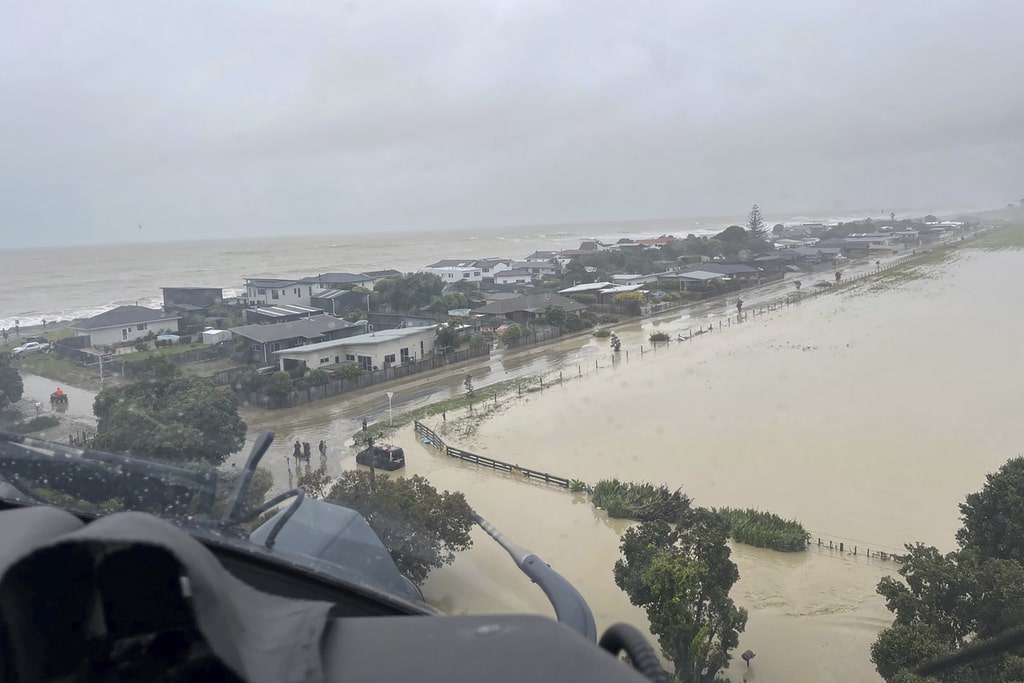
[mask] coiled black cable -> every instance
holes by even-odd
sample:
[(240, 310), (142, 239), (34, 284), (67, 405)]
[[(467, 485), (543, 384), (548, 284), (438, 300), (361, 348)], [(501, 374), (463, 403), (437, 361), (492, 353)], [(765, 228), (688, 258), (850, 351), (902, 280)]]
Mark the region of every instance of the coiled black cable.
[(609, 627), (603, 634), (598, 642), (598, 646), (617, 657), (623, 650), (628, 655), (634, 667), (647, 678), (656, 683), (666, 683), (670, 680), (667, 672), (662, 668), (656, 652), (641, 632), (633, 626), (623, 623), (618, 623)]

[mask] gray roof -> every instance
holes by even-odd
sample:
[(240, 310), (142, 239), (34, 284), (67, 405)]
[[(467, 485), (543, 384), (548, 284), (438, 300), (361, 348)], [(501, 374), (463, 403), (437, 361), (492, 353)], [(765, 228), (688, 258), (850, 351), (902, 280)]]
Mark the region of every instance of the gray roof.
[(474, 314), (504, 315), (510, 313), (523, 311), (533, 313), (545, 311), (548, 306), (555, 306), (560, 307), (567, 312), (577, 311), (586, 309), (586, 306), (579, 304), (568, 298), (557, 294), (540, 293), (492, 302), (480, 308), (473, 310)]
[(471, 268), (477, 266), (477, 259), (442, 259), (425, 267), (430, 268), (440, 268), (463, 267)]
[(674, 277), (679, 279), (701, 281), (708, 281), (725, 277), (725, 275), (721, 273), (712, 272), (704, 270), (695, 270), (687, 272), (671, 274), (670, 277)]
[(527, 276), (532, 276), (533, 272), (525, 268), (514, 268), (501, 271), (495, 274), (495, 278)]
[(376, 279), (400, 277), (402, 274), (400, 271), (392, 269), (383, 269), (385, 270), (367, 271), (363, 274), (372, 279), (376, 280)]
[(75, 330), (95, 330), (134, 324), (180, 320), (180, 316), (168, 314), (162, 311), (133, 305), (120, 306), (111, 310), (81, 321), (71, 326)]
[(287, 287), (297, 283), (300, 281), (293, 279), (269, 278), (246, 278), (246, 286), (253, 286), (259, 288), (278, 288)]
[(313, 339), (320, 337), (329, 332), (354, 327), (356, 324), (325, 314), (321, 314), (307, 319), (265, 325), (253, 324), (229, 329), (233, 335), (241, 336), (259, 343), (266, 343), (298, 338)]
[(600, 282), (578, 284), (571, 287), (559, 290), (559, 294), (580, 293), (595, 291), (603, 289), (607, 287), (611, 287), (613, 283), (604, 281)]
[(263, 306), (253, 309), (257, 314), (267, 317), (288, 317), (296, 315), (319, 315), (323, 310), (313, 307), (296, 304), (279, 304)]
[(303, 278), (297, 282), (304, 284), (356, 284), (374, 279), (364, 274), (357, 274), (341, 272), (333, 272), (331, 273), (323, 273), (313, 276)]
[(547, 251), (539, 250), (541, 251), (536, 251), (532, 254), (526, 257), (527, 260), (542, 259), (547, 260), (551, 260), (557, 258), (560, 252), (554, 251)]
[(725, 275), (754, 274), (759, 273), (758, 269), (751, 266), (740, 264), (704, 263), (698, 268), (693, 269)]
[(353, 346), (377, 344), (434, 330), (439, 326), (436, 325), (379, 330), (372, 333), (368, 333), (291, 348), (273, 352), (277, 354), (291, 354), (325, 350), (342, 346)]

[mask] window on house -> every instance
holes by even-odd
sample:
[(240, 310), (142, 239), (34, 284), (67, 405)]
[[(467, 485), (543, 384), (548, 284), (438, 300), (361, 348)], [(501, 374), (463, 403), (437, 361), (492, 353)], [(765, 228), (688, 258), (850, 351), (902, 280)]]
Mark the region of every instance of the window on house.
[(279, 342), (272, 342), (270, 346), (271, 351), (277, 351), (281, 350), (281, 343)]
[(358, 361), (361, 368), (366, 371), (372, 371), (372, 358), (369, 356), (358, 356)]
[(400, 348), (400, 356), (403, 363), (409, 362), (409, 350), (406, 346), (406, 348)]
[(309, 287), (308, 290), (309, 296), (312, 296), (312, 287)]
[(470, 277), (470, 273), (463, 273), (462, 276), (464, 278), (468, 278)]
[(257, 294), (260, 295), (266, 295), (266, 289), (262, 288), (258, 288), (260, 289), (257, 289)]
[(279, 299), (279, 294), (277, 290), (271, 290), (272, 298), (276, 300)]
[(148, 325), (144, 323), (142, 324), (138, 324), (137, 326), (137, 330), (140, 331), (144, 331), (147, 329)]
[(330, 362), (330, 357), (323, 357), (325, 358), (320, 358), (319, 364), (322, 365), (329, 364)]
[(341, 363), (340, 362), (340, 356), (335, 356), (334, 359), (335, 364)]
[(122, 338), (123, 340), (127, 340), (130, 332), (130, 328), (123, 328), (122, 331)]
[(389, 354), (384, 357), (384, 362), (387, 363), (394, 364), (396, 359), (396, 358), (395, 354)]

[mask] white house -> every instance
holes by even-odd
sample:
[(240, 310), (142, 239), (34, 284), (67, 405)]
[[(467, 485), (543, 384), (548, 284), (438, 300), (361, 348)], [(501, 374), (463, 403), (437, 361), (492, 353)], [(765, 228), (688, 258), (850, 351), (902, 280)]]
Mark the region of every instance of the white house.
[(655, 282), (659, 279), (657, 274), (642, 275), (633, 273), (635, 274), (616, 274), (611, 276), (614, 285), (637, 285)]
[(70, 325), (77, 336), (90, 336), (90, 346), (106, 346), (133, 341), (146, 336), (151, 332), (156, 333), (162, 330), (177, 331), (180, 316), (149, 308), (129, 305), (122, 306)]
[(468, 282), (481, 282), (483, 277), (483, 273), (481, 268), (474, 266), (457, 266), (429, 266), (424, 268), (423, 272), (431, 273), (437, 275), (447, 284), (461, 281)]
[(298, 280), (290, 279), (260, 278), (246, 278), (245, 287), (247, 300), (250, 305), (296, 304), (306, 306), (310, 306), (311, 285)]
[(540, 280), (539, 276), (535, 275), (526, 269), (509, 269), (494, 275), (494, 281), (496, 285), (530, 284), (535, 279)]
[(426, 355), (433, 353), (437, 325), (403, 328), (382, 330), (330, 341), (312, 344), (274, 352), (283, 371), (302, 363), (311, 369), (347, 363), (357, 363), (365, 370), (379, 369), (421, 359)]

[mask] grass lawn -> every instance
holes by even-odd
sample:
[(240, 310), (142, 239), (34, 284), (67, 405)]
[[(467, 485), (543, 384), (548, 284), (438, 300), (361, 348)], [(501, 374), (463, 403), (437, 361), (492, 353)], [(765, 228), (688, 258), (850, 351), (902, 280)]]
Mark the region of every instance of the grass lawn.
[(193, 349), (200, 348), (207, 346), (199, 342), (188, 344), (179, 344), (151, 349), (150, 350), (117, 356), (117, 360), (121, 360), (127, 362), (135, 362), (155, 357), (163, 357), (177, 355)]
[(967, 245), (971, 248), (990, 249), (1024, 249), (1024, 225), (1009, 225), (1004, 227), (998, 228), (969, 241)]
[(98, 371), (96, 367), (83, 367), (70, 360), (63, 358), (51, 353), (37, 354), (20, 359), (14, 360), (14, 366), (21, 372), (33, 374), (51, 379), (72, 386), (93, 390), (98, 390), (99, 386)]

